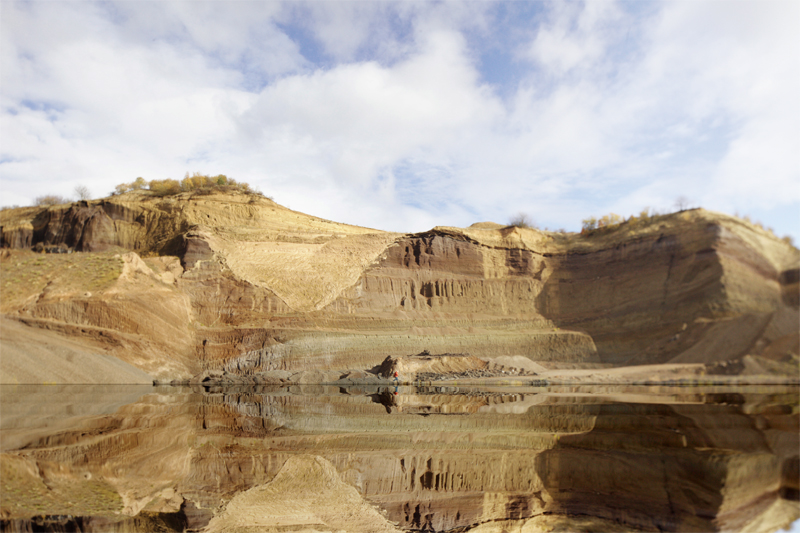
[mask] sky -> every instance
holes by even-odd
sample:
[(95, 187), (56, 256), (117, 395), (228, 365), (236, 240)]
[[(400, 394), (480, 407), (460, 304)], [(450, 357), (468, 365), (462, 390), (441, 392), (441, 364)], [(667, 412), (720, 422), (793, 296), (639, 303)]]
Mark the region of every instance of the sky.
[(75, 198), (75, 186), (86, 186), (97, 199), (133, 179), (180, 179), (188, 172), (222, 174), (248, 183), (286, 207), (336, 221), (393, 231), (424, 231), (437, 225), (462, 226), (489, 220), (504, 224), (518, 213), (526, 213), (542, 229), (578, 231), (583, 218), (614, 213), (627, 217), (648, 208), (669, 213), (684, 196), (690, 205), (751, 218), (800, 241), (800, 2), (760, 0), (632, 1), (359, 1), (269, 2), (0, 1), (0, 203), (27, 206), (44, 193)]

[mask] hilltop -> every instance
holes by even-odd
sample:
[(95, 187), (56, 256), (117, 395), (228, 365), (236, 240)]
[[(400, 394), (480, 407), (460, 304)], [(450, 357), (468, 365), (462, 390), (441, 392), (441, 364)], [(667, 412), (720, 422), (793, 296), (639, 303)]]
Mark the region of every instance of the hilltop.
[[(697, 374), (771, 375), (798, 379), (798, 274), (800, 251), (742, 219), (698, 209), (629, 222), (582, 234), (563, 234), (482, 222), (467, 228), (437, 227), (423, 233), (394, 233), (333, 222), (285, 208), (267, 198), (244, 191), (198, 191), (160, 197), (138, 189), (108, 198), (47, 207), (7, 209), (0, 212), (2, 363), (3, 382), (85, 382), (90, 374), (112, 381), (185, 380), (206, 370), (245, 376), (267, 372), (342, 372), (374, 369), (387, 357), (420, 353), (467, 353), (488, 362), (560, 373), (648, 365), (702, 365)], [(83, 364), (71, 368), (63, 361), (78, 357)]]

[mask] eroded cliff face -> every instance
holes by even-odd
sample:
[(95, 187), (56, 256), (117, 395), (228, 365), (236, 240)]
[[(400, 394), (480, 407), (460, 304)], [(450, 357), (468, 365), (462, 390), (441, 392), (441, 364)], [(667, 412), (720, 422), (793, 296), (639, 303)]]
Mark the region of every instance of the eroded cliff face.
[(539, 300), (541, 311), (563, 327), (585, 330), (595, 340), (602, 361), (617, 365), (674, 362), (707, 362), (738, 358), (747, 353), (762, 353), (765, 346), (776, 341), (797, 344), (798, 307), (792, 300), (797, 285), (789, 282), (797, 268), (797, 250), (768, 237), (764, 231), (732, 218), (710, 214), (701, 210), (679, 214), (630, 239), (600, 239), (589, 247), (583, 244), (550, 256), (555, 274), (549, 278)]
[[(362, 369), (376, 367), (386, 355), (467, 352), (480, 357), (521, 356), (553, 366), (589, 364), (716, 363), (752, 354), (786, 362), (798, 354), (799, 252), (763, 230), (732, 217), (694, 210), (579, 236), (487, 224), (464, 228), (437, 228), (421, 234), (396, 234), (339, 224), (288, 210), (265, 198), (243, 194), (182, 195), (158, 199), (141, 192), (54, 208), (27, 208), (0, 212), (4, 270), (2, 311), (6, 316), (79, 337), (89, 331), (107, 342), (109, 352), (161, 379), (184, 378), (205, 369), (222, 369), (245, 374), (265, 370)], [(42, 283), (26, 285), (11, 272), (25, 252), (15, 250), (36, 246), (70, 246), (88, 260), (96, 254), (118, 254), (137, 273), (89, 291), (77, 282), (41, 277)]]
[[(21, 336), (32, 350), (17, 349), (14, 358), (3, 361), (2, 383), (29, 383), (32, 376), (41, 376), (36, 382), (85, 383), (80, 376), (92, 373), (92, 368), (64, 368), (62, 373), (51, 376), (49, 366), (63, 363), (65, 345), (50, 338), (54, 333), (75, 344), (74, 349), (120, 360), (144, 371), (154, 377), (175, 375), (189, 377), (199, 370), (194, 354), (195, 348), (191, 326), (192, 314), (190, 298), (175, 286), (175, 275), (182, 271), (176, 261), (156, 261), (165, 268), (158, 274), (133, 252), (93, 254), (37, 254), (27, 251), (8, 255), (3, 259), (4, 297), (0, 306), (7, 317), (24, 325), (48, 331), (47, 335), (36, 336), (31, 328)], [(19, 342), (18, 328), (4, 327), (0, 332), (3, 344)], [(34, 358), (34, 349), (38, 349), (38, 356)]]

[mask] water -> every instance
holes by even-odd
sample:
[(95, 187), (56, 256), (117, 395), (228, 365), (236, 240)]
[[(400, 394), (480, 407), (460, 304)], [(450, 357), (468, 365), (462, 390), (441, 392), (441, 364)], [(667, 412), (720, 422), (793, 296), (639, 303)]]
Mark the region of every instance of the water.
[(800, 413), (799, 387), (692, 388), (688, 387), (394, 388), (299, 386), (284, 388), (193, 388), (120, 386), (0, 386), (1, 515), (3, 531), (218, 531), (260, 525), (267, 531), (471, 531), (777, 531), (800, 518)]

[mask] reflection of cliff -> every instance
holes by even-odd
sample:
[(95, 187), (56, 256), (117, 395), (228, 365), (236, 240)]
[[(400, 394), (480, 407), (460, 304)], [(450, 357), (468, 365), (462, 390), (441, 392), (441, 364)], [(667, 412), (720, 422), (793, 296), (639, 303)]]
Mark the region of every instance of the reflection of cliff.
[[(790, 481), (782, 477), (783, 472), (796, 461), (797, 443), (772, 442), (765, 432), (756, 428), (753, 417), (743, 414), (739, 407), (724, 405), (678, 406), (670, 407), (611, 405), (598, 409), (595, 426), (589, 433), (562, 437), (558, 446), (537, 456), (536, 470), (542, 477), (551, 498), (548, 508), (557, 514), (583, 514), (614, 522), (622, 522), (636, 530), (689, 531), (743, 531), (752, 518), (766, 513), (771, 507), (783, 505), (787, 509), (796, 508), (798, 504), (781, 499), (787, 493), (782, 487), (795, 485), (797, 477)], [(797, 432), (797, 416), (776, 414), (766, 423)], [(784, 519), (779, 513), (776, 527)]]
[[(389, 354), (465, 352), (484, 357), (519, 355), (554, 365), (585, 363), (628, 364), (726, 361), (750, 354), (780, 362), (798, 354), (798, 251), (763, 230), (738, 219), (697, 209), (589, 235), (568, 235), (487, 224), (462, 229), (441, 227), (419, 234), (395, 234), (326, 221), (287, 209), (264, 198), (239, 194), (186, 195), (161, 199), (135, 193), (59, 207), (4, 210), (0, 215), (0, 233), (5, 250), (2, 313), (79, 340), (90, 336), (112, 354), (162, 379), (184, 378), (212, 367), (243, 373), (274, 369), (369, 369)], [(109, 267), (108, 279), (80, 278), (80, 265), (99, 257), (113, 263), (113, 251), (126, 252), (122, 275)], [(18, 251), (35, 244), (72, 246), (85, 253), (65, 277), (66, 259)]]
[[(2, 518), (22, 521), (36, 515), (92, 515), (107, 525), (131, 515), (150, 520), (186, 520), (186, 513), (207, 520), (236, 495), (254, 487), (267, 487), (291, 457), (306, 457), (284, 472), (284, 485), (294, 477), (307, 484), (343, 483), (354, 488), (363, 504), (345, 499), (371, 517), (369, 504), (384, 510), (386, 519), (404, 529), (499, 531), (567, 524), (566, 528), (684, 531), (746, 530), (772, 531), (798, 517), (798, 420), (796, 391), (768, 396), (735, 394), (664, 398), (671, 404), (610, 403), (597, 396), (575, 396), (563, 391), (543, 391), (538, 394), (509, 391), (475, 391), (465, 396), (445, 390), (416, 391), (400, 387), (399, 394), (379, 389), (341, 393), (338, 388), (297, 388), (291, 389), (179, 393), (163, 389), (117, 409), (88, 412), (49, 434), (29, 419), (3, 452)], [(328, 507), (291, 518), (292, 502), (284, 501), (281, 521), (290, 518), (298, 524), (334, 516), (338, 499), (320, 485), (318, 493)], [(283, 492), (265, 489), (237, 502), (237, 506), (273, 506)], [(299, 502), (309, 499), (299, 492), (290, 495)], [(15, 412), (5, 411), (4, 419), (15, 420)], [(314, 472), (329, 472), (318, 480)], [(15, 409), (25, 411), (22, 400)]]

